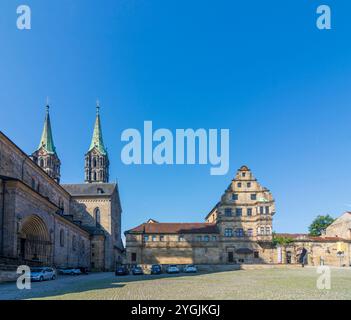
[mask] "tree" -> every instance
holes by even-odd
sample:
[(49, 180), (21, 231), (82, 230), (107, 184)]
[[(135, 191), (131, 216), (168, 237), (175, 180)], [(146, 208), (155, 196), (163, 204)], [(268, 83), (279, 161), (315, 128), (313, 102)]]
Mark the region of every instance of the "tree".
[(321, 232), (326, 229), (329, 225), (335, 221), (336, 220), (329, 215), (318, 215), (313, 221), (309, 227), (309, 235), (314, 236), (319, 236), (323, 233)]
[(292, 243), (293, 241), (293, 239), (289, 237), (283, 236), (277, 236), (275, 232), (273, 234), (273, 242), (274, 246), (280, 246), (285, 247)]

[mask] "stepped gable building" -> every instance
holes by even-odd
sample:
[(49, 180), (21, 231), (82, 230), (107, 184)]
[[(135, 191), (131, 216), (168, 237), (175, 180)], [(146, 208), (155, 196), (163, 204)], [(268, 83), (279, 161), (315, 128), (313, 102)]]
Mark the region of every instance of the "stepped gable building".
[(287, 238), (291, 241), (285, 245), (279, 245), (273, 238), (273, 229), (272, 224), (275, 213), (275, 201), (270, 191), (266, 188), (261, 186), (247, 166), (242, 166), (237, 172), (235, 177), (222, 196), (221, 199), (207, 215), (204, 223), (160, 223), (152, 219), (126, 232), (126, 258), (129, 264), (193, 264), (201, 265), (224, 264), (287, 264), (300, 262), (302, 249), (306, 248), (307, 254), (304, 259), (305, 263), (313, 265), (325, 264), (334, 265), (350, 265), (351, 239), (351, 214), (347, 213), (328, 227), (325, 234), (319, 237), (312, 237), (305, 234), (279, 234), (275, 236)]
[(126, 232), (126, 241), (127, 258), (130, 263), (140, 263), (147, 264), (158, 263), (165, 264), (174, 263), (185, 264), (189, 263), (204, 264), (249, 263), (273, 263), (272, 240), (272, 217), (275, 213), (274, 200), (269, 190), (261, 186), (246, 166), (242, 166), (221, 198), (220, 202), (214, 207), (206, 217), (206, 223), (159, 223), (152, 220)]
[(103, 143), (99, 110), (98, 105), (92, 142), (86, 157), (85, 174), (86, 184), (78, 184), (60, 185), (60, 161), (54, 143), (49, 112), (49, 106), (47, 106), (43, 131), (38, 149), (29, 157), (13, 142), (0, 131), (0, 264), (12, 264), (45, 265), (57, 267), (86, 267), (96, 270), (113, 270), (116, 264), (122, 261), (123, 245), (121, 239), (121, 208), (117, 183), (109, 183), (109, 164), (108, 155)]

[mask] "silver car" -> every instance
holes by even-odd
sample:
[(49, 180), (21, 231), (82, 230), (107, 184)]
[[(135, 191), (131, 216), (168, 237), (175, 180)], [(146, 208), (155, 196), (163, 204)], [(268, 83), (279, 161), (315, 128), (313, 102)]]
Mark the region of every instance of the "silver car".
[(197, 267), (194, 265), (186, 265), (183, 270), (185, 273), (196, 273), (197, 271)]
[(53, 268), (45, 267), (34, 267), (30, 269), (30, 277), (32, 281), (38, 281), (51, 280), (55, 280), (56, 278), (56, 273), (54, 269)]
[(63, 275), (80, 275), (82, 272), (81, 273), (80, 269), (76, 268), (61, 268), (63, 269), (59, 269), (59, 273)]

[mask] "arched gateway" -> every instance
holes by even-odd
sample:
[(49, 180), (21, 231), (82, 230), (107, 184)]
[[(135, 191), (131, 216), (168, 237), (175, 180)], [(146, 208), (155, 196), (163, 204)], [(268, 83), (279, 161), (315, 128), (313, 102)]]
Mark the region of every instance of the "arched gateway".
[(51, 249), (52, 245), (50, 240), (50, 236), (46, 226), (43, 220), (39, 216), (35, 215), (30, 215), (23, 220), (19, 233), (18, 238), (19, 250), (19, 254), (20, 258), (29, 262), (39, 262), (45, 264), (49, 264), (51, 260)]

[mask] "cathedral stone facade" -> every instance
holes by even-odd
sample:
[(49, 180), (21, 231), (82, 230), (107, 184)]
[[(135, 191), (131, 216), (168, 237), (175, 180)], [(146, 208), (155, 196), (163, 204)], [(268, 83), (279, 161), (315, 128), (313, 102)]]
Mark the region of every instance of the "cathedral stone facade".
[(121, 208), (117, 183), (109, 183), (109, 164), (108, 155), (103, 143), (99, 110), (98, 105), (92, 141), (86, 156), (85, 176), (86, 184), (60, 184), (60, 161), (54, 143), (48, 105), (47, 107), (43, 131), (38, 148), (29, 156), (0, 131), (0, 264), (14, 264), (45, 265), (57, 267), (87, 267), (93, 270), (113, 270), (118, 262), (122, 262), (123, 245), (121, 239)]
[[(152, 219), (126, 232), (126, 258), (129, 264), (140, 264), (145, 265), (156, 264), (186, 264), (209, 265), (238, 264), (292, 264), (301, 262), (303, 248), (307, 252), (303, 260), (306, 264), (315, 265), (325, 264), (340, 266), (349, 266), (351, 262), (351, 214), (347, 213), (327, 228), (325, 234), (319, 237), (312, 237), (305, 234), (281, 234), (273, 235), (272, 221), (275, 214), (275, 201), (270, 191), (266, 188), (261, 186), (247, 166), (242, 166), (238, 171), (219, 201), (207, 215), (204, 223), (160, 223)], [(284, 244), (280, 244), (274, 241), (274, 237), (282, 237), (289, 240)]]

